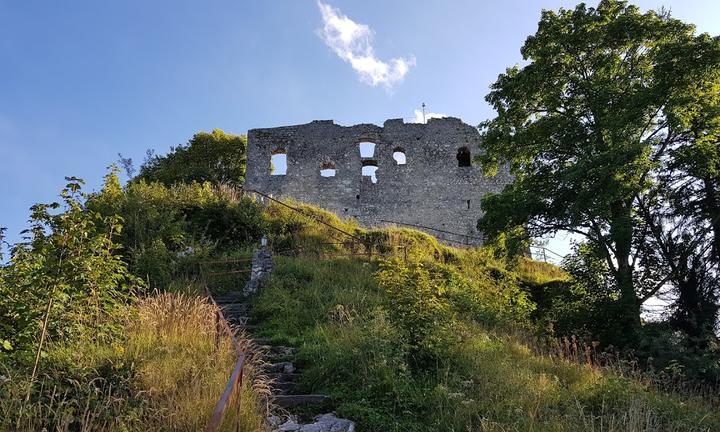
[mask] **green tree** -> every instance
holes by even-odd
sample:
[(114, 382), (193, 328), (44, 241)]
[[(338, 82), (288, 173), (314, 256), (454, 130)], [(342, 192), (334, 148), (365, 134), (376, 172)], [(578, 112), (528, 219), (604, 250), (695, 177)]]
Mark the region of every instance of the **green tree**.
[(564, 230), (583, 236), (599, 249), (619, 293), (617, 318), (629, 342), (640, 325), (640, 305), (667, 282), (667, 271), (649, 250), (647, 238), (652, 237), (639, 210), (640, 200), (650, 192), (660, 162), (682, 138), (665, 109), (675, 96), (686, 91), (687, 81), (679, 78), (669, 79), (670, 74), (691, 74), (709, 60), (701, 56), (695, 66), (679, 69), (661, 67), (672, 50), (690, 53), (696, 39), (693, 26), (672, 18), (664, 12), (642, 12), (624, 1), (604, 0), (594, 9), (580, 3), (574, 10), (543, 11), (537, 33), (526, 40), (521, 52), (527, 63), (524, 67), (514, 67), (501, 74), (486, 99), (497, 110), (497, 117), (481, 125), (486, 153), (481, 159), (491, 174), (501, 161), (508, 161), (516, 180), (501, 193), (486, 197), (483, 202), (485, 214), (479, 222), (479, 228), (491, 237), (524, 225), (528, 236), (539, 236)]
[(0, 353), (16, 353), (19, 360), (35, 346), (42, 347), (44, 340), (74, 339), (83, 336), (95, 341), (112, 335), (118, 330), (123, 307), (140, 281), (130, 275), (118, 252), (119, 246), (113, 241), (121, 229), (121, 219), (115, 215), (105, 217), (84, 207), (85, 194), (81, 192), (82, 179), (68, 178), (68, 183), (61, 193), (62, 203), (36, 204), (31, 208), (30, 229), (25, 232), (27, 241), (16, 245), (12, 249), (9, 263), (0, 268)]
[(679, 136), (671, 148), (668, 157), (661, 160), (662, 168), (652, 192), (641, 203), (641, 207), (652, 231), (656, 245), (655, 250), (662, 255), (670, 270), (669, 278), (678, 289), (673, 324), (687, 335), (692, 346), (704, 349), (717, 339), (715, 328), (718, 317), (720, 286), (718, 267), (720, 263), (720, 38), (704, 34), (697, 37), (688, 44), (681, 41), (669, 44), (658, 57), (658, 75), (667, 81), (666, 87), (674, 91), (664, 109), (668, 116), (669, 128)]
[(238, 187), (244, 183), (246, 162), (246, 137), (226, 133), (216, 128), (211, 133), (203, 132), (196, 133), (187, 144), (171, 148), (171, 152), (164, 156), (157, 156), (149, 153), (148, 158), (142, 166), (138, 178), (151, 182), (157, 181), (169, 186), (175, 183), (208, 182), (215, 184), (225, 184)]

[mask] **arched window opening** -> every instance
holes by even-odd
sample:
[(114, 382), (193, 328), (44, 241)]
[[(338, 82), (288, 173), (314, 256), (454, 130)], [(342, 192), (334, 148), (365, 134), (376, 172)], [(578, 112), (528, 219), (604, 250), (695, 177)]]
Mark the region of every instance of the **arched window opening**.
[(362, 161), (362, 176), (367, 176), (371, 178), (371, 183), (377, 183), (376, 171), (378, 170), (377, 162), (373, 160)]
[(459, 147), (457, 154), (458, 166), (461, 167), (470, 167), (471, 165), (471, 155), (469, 149), (466, 147), (461, 147), (460, 149)]
[(270, 167), (270, 174), (274, 176), (281, 176), (286, 175), (287, 171), (287, 155), (285, 149), (279, 149), (275, 150), (271, 156)]
[(406, 155), (404, 149), (400, 147), (398, 147), (393, 150), (393, 158), (396, 162), (397, 165), (405, 165), (406, 163)]
[(360, 156), (363, 158), (370, 158), (374, 157), (374, 155), (376, 144), (371, 142), (360, 142), (359, 145)]
[(323, 177), (335, 177), (336, 173), (335, 165), (332, 163), (322, 163), (320, 167), (320, 175)]

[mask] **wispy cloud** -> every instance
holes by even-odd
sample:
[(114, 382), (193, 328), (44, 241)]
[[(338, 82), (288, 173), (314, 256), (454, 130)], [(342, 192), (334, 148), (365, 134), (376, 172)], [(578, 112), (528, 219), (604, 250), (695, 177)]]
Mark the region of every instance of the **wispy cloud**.
[(421, 110), (414, 110), (415, 118), (414, 123), (422, 123), (432, 118), (440, 118), (449, 117), (445, 114), (437, 113), (425, 113), (424, 117), (423, 119), (423, 114)]
[(373, 31), (367, 25), (358, 23), (342, 14), (340, 10), (318, 0), (317, 3), (323, 18), (323, 28), (318, 30), (318, 34), (323, 40), (340, 58), (349, 63), (358, 74), (361, 80), (373, 86), (382, 85), (389, 89), (394, 85), (401, 81), (415, 63), (414, 57), (407, 58), (394, 58), (385, 63), (376, 57), (372, 44), (373, 40)]

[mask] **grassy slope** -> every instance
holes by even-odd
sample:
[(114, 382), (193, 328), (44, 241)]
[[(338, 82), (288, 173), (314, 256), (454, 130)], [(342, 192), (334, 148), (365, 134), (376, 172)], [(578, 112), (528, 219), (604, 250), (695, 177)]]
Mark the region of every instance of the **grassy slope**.
[[(389, 319), (387, 294), (379, 285), (377, 275), (378, 263), (356, 258), (334, 258), (319, 260), (313, 256), (278, 258), (271, 282), (254, 301), (254, 312), (264, 334), (281, 342), (299, 345), (305, 390), (330, 393), (334, 398), (338, 414), (357, 420), (362, 431), (455, 431), (476, 430), (499, 431), (529, 430), (552, 431), (697, 431), (720, 430), (720, 416), (703, 405), (702, 401), (663, 394), (639, 383), (611, 373), (538, 355), (525, 341), (530, 340), (527, 330), (518, 330), (513, 323), (485, 319), (482, 314), (467, 313), (456, 300), (452, 326), (453, 337), (443, 343), (447, 346), (442, 360), (421, 370), (414, 369), (408, 360), (407, 340), (400, 329)], [(445, 248), (424, 234), (405, 230), (380, 231), (369, 234), (381, 238), (383, 244), (401, 243), (405, 237), (411, 241), (410, 259), (446, 261), (473, 281), (474, 286), (489, 290), (492, 298), (504, 294), (487, 282), (498, 280), (522, 279), (530, 283), (541, 283), (566, 277), (556, 267), (528, 261), (510, 270), (482, 251), (466, 252)], [(332, 232), (312, 224), (301, 224), (294, 233), (293, 244), (318, 244)], [(272, 209), (276, 221), (294, 217)], [(307, 207), (328, 220), (334, 217)]]
[[(154, 294), (129, 308), (123, 339), (111, 344), (99, 345), (84, 343), (51, 345), (41, 364), (40, 384), (35, 384), (42, 396), (29, 403), (24, 402), (27, 376), (6, 370), (9, 378), (0, 385), (0, 430), (35, 431), (50, 423), (56, 431), (76, 430), (89, 431), (195, 431), (203, 428), (227, 382), (236, 358), (228, 338), (221, 338), (216, 347), (212, 307), (195, 295), (173, 294)], [(262, 430), (264, 420), (263, 409), (247, 380), (242, 392), (243, 404), (240, 413), (235, 408), (229, 411), (223, 430), (234, 430), (235, 417), (239, 416), (242, 430)], [(254, 372), (248, 368), (249, 377)]]

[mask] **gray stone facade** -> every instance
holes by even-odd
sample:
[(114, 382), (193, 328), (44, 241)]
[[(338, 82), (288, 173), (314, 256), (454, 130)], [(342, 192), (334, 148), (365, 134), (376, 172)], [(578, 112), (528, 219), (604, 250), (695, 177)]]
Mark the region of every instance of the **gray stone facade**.
[[(481, 166), (473, 161), (470, 166), (463, 166), (480, 151), (481, 140), (477, 129), (455, 118), (429, 119), (427, 124), (405, 123), (400, 119), (387, 120), (382, 127), (370, 123), (344, 127), (329, 121), (315, 121), (302, 125), (250, 130), (248, 134), (248, 150), (246, 188), (281, 198), (286, 197), (317, 205), (345, 217), (355, 218), (363, 226), (405, 224), (433, 228), (424, 230), (449, 243), (476, 245), (482, 243), (475, 224), (481, 213), (480, 198), (488, 192), (498, 192), (513, 179), (505, 166), (495, 177), (483, 177)], [(271, 175), (271, 155), (285, 153), (287, 168), (285, 175)], [(362, 141), (376, 144), (371, 157), (361, 157), (359, 145)], [(363, 166), (376, 166), (376, 182), (362, 173)], [(334, 167), (335, 177), (322, 177), (320, 170)], [(399, 164), (393, 156), (397, 150), (405, 154), (405, 164)]]

